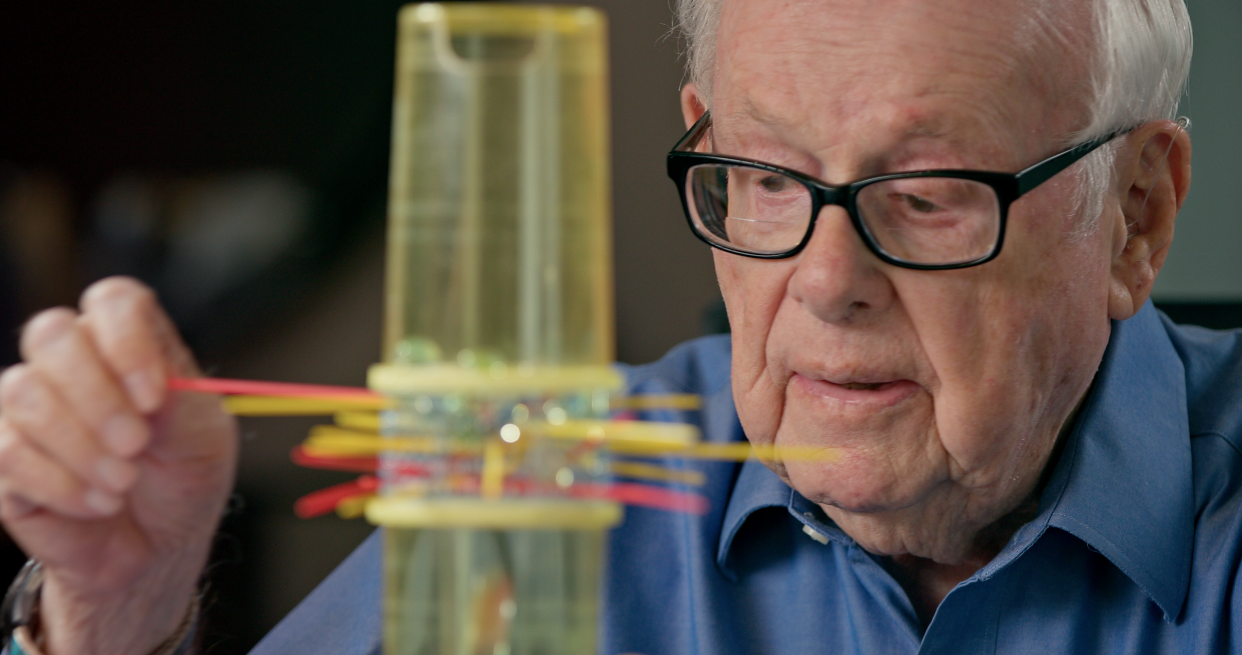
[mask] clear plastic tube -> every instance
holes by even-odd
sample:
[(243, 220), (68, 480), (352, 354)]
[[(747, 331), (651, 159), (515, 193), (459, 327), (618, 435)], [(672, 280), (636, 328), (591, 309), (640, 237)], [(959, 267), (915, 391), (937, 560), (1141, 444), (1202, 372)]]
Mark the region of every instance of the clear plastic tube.
[(381, 456), (381, 494), (367, 506), (368, 519), (385, 526), (385, 654), (390, 655), (584, 655), (595, 652), (596, 603), (605, 531), (620, 519), (620, 505), (574, 493), (607, 480), (608, 460), (599, 443), (539, 437), (539, 426), (608, 417), (610, 396), (621, 385), (613, 361), (612, 285), (605, 22), (601, 12), (587, 8), (467, 3), (409, 5), (400, 12), (390, 191), (384, 363), (371, 368), (370, 387), (397, 400), (380, 420), (383, 435), (423, 437), (438, 445), (427, 453), (387, 452)]
[(394, 112), (389, 215), (390, 226), (385, 329), (385, 361), (404, 364), (454, 363), (466, 366), (487, 366), (495, 362), (536, 365), (607, 365), (613, 361), (606, 37), (605, 19), (599, 11), (584, 8), (471, 4), (412, 4), (401, 11)]

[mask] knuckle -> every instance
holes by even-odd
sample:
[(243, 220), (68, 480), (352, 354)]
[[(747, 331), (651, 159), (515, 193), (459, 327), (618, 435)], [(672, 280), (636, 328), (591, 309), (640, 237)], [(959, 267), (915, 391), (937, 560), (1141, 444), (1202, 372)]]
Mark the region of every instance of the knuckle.
[(26, 513), (25, 509), (26, 503), (4, 484), (0, 481), (0, 521), (9, 522), (23, 517)]
[(82, 297), (81, 303), (84, 310), (109, 305), (131, 306), (138, 310), (142, 310), (155, 304), (155, 294), (149, 287), (134, 278), (119, 276), (114, 276), (96, 282), (86, 289)]
[(14, 427), (19, 426), (40, 435), (51, 434), (61, 422), (61, 418), (55, 410), (54, 402), (42, 378), (28, 367), (23, 367), (15, 371), (6, 371), (0, 378), (0, 414), (9, 425)]
[(26, 405), (32, 395), (33, 386), (40, 383), (37, 375), (29, 365), (19, 364), (10, 367), (0, 374), (0, 406), (6, 410)]
[(19, 490), (33, 498), (71, 497), (85, 486), (81, 479), (62, 463), (48, 459), (37, 451), (13, 431), (4, 431), (10, 433), (0, 438), (0, 488)]
[(0, 432), (0, 477), (5, 477), (11, 472), (22, 457), (22, 450), (25, 446), (20, 437), (15, 430), (9, 429), (2, 429)]
[(21, 339), (21, 349), (27, 360), (49, 345), (69, 335), (76, 327), (76, 312), (66, 307), (57, 307), (40, 312), (28, 321), (22, 330)]

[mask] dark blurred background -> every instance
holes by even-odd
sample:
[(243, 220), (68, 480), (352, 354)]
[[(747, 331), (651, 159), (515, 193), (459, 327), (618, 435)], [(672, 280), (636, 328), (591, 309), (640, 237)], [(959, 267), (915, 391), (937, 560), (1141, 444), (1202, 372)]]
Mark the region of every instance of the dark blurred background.
[[(0, 366), (14, 362), (19, 324), (40, 308), (72, 303), (87, 283), (109, 274), (134, 274), (155, 287), (209, 373), (221, 376), (353, 385), (364, 384), (366, 367), (379, 358), (384, 222), (397, 1), (226, 0), (174, 3), (140, 0), (119, 3), (49, 0), (0, 6)], [(709, 331), (727, 331), (707, 250), (688, 233), (673, 191), (663, 174), (663, 153), (684, 132), (676, 97), (682, 78), (668, 0), (597, 0), (611, 20), (614, 196), (619, 360), (634, 363), (652, 360), (676, 343)], [(286, 456), (312, 422), (292, 419), (245, 420), (237, 494), (220, 533), (210, 575), (206, 652), (243, 654), (372, 529), (364, 523), (330, 517), (301, 521), (290, 510), (296, 497), (353, 476), (295, 468)], [(1175, 249), (1160, 304), (1175, 317), (1216, 327), (1242, 326), (1242, 258), (1229, 257), (1239, 243), (1223, 225), (1242, 225), (1231, 192), (1214, 205), (1197, 168), (1194, 198), (1207, 195), (1189, 228), (1187, 255)], [(1192, 101), (1198, 163), (1202, 142), (1224, 189), (1232, 189), (1242, 146), (1229, 114), (1242, 102), (1242, 53), (1235, 38), (1205, 39), (1199, 27), (1196, 65)], [(1242, 12), (1232, 0), (1200, 1), (1191, 6), (1196, 23), (1229, 35), (1242, 27)], [(1217, 249), (1215, 270), (1195, 273), (1195, 240)], [(0, 558), (0, 584), (25, 558), (9, 543)]]
[[(366, 367), (379, 359), (384, 229), (397, 0), (348, 3), (317, 0), (226, 0), (174, 3), (146, 0), (112, 3), (53, 0), (41, 3), (0, 3), (0, 332), (0, 366), (15, 362), (18, 325), (39, 308), (73, 303), (87, 283), (110, 274), (132, 274), (154, 286), (209, 373), (221, 376), (353, 385), (364, 384)], [(677, 102), (681, 73), (666, 0), (597, 1), (611, 16), (618, 357), (627, 362), (650, 361), (678, 342), (699, 335), (718, 297), (708, 252), (686, 230), (678, 201), (663, 173), (663, 154), (684, 131)], [(303, 521), (291, 514), (296, 497), (354, 476), (294, 468), (287, 455), (313, 421), (290, 419), (247, 419), (236, 493), (220, 535), (211, 573), (206, 646), (209, 653), (244, 653), (372, 530), (366, 523), (329, 517)], [(4, 586), (24, 557), (9, 544), (0, 581)]]

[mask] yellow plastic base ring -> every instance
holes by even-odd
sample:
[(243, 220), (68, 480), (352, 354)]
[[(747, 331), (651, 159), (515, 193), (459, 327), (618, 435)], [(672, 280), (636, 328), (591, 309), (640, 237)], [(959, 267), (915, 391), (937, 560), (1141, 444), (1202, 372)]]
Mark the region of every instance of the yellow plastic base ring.
[(378, 497), (367, 503), (366, 518), (373, 524), (389, 527), (429, 529), (445, 528), (594, 530), (610, 529), (621, 521), (624, 511), (619, 503), (604, 501), (585, 501), (542, 499), (508, 499), (488, 500), (476, 498), (418, 498)]

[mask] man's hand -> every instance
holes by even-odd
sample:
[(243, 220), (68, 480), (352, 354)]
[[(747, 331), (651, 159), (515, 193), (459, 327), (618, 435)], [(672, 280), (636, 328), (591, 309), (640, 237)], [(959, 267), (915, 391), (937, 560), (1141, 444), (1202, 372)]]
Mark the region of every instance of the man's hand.
[(48, 655), (89, 654), (143, 655), (152, 651), (176, 630), (188, 609), (233, 479), (237, 447), (235, 422), (222, 412), (218, 397), (166, 392), (168, 376), (198, 376), (197, 366), (150, 290), (133, 280), (114, 277), (94, 284), (83, 294), (80, 313), (67, 308), (52, 309), (35, 316), (22, 331), (21, 348), (24, 361), (0, 375), (0, 522), (29, 555), (44, 562), (41, 628)]

